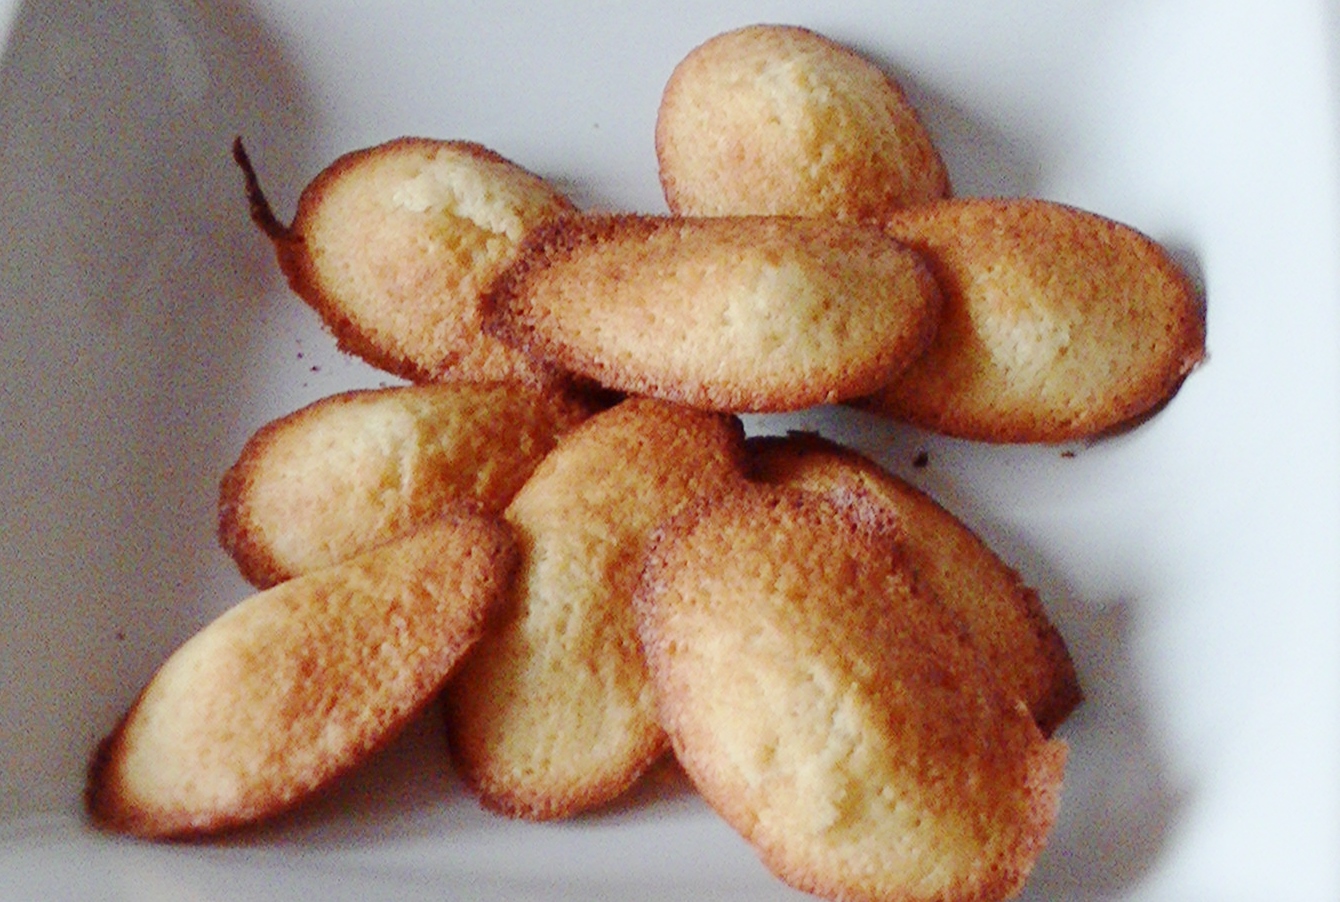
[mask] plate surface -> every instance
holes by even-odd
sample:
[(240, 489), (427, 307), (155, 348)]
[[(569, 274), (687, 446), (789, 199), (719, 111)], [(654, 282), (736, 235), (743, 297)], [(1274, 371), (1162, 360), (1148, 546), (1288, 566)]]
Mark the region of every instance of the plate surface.
[(95, 836), (81, 825), (79, 795), (87, 756), (169, 651), (247, 590), (213, 539), (217, 480), (255, 427), (327, 393), (389, 380), (336, 352), (314, 316), (284, 287), (266, 243), (250, 226), (228, 143), (241, 134), (282, 217), (306, 181), (339, 153), (404, 134), (471, 138), (554, 180), (584, 207), (662, 212), (651, 135), (659, 93), (674, 64), (697, 43), (730, 27), (768, 20), (810, 26), (867, 53), (905, 84), (943, 151), (959, 194), (1033, 195), (1074, 204), (1131, 224), (1168, 245), (1205, 288), (1210, 356), (1166, 409), (1134, 433), (1068, 448), (994, 448), (947, 440), (830, 409), (749, 423), (756, 431), (811, 426), (873, 454), (956, 510), (1037, 587), (1074, 653), (1089, 700), (1060, 732), (1072, 746), (1060, 821), (1022, 897), (1029, 900), (1340, 899), (1340, 193), (1335, 4), (1319, 2), (957, 2), (687, 0), (669, 9), (607, 2), (382, 3), (0, 0), (0, 686), (0, 899), (510, 898), (793, 899), (675, 776), (658, 773), (617, 809), (558, 826), (511, 823), (482, 813), (449, 774), (434, 722), (424, 722), (336, 792), (269, 829), (212, 846), (155, 846)]

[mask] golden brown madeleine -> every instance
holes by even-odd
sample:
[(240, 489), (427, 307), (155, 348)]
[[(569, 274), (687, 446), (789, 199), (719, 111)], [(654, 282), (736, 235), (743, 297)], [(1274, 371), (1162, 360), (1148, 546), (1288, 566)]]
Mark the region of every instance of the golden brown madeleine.
[(344, 154), (319, 173), (302, 191), (292, 225), (284, 226), (273, 215), (239, 139), (233, 153), (245, 173), (253, 218), (274, 243), (279, 263), (293, 290), (319, 313), (343, 349), (382, 369), (412, 381), (427, 381), (448, 374), (461, 378), (545, 380), (549, 376), (525, 357), (481, 332), (478, 299), (482, 290), (510, 260), (523, 236), (541, 222), (573, 211), (572, 203), (547, 182), (491, 150), (471, 142), (408, 137)]
[(623, 792), (666, 748), (665, 734), (655, 720), (645, 668), (633, 630), (631, 599), (648, 533), (685, 504), (742, 479), (743, 433), (736, 419), (647, 399), (633, 399), (592, 418), (562, 439), (514, 499), (506, 514), (522, 548), (523, 560), (509, 616), (474, 649), (447, 690), (448, 726), (454, 764), (488, 809), (529, 819), (558, 819), (601, 805)]
[(435, 696), (466, 648), (480, 637), (514, 570), (517, 555), (509, 532), (498, 519), (455, 511), (405, 537), (342, 564), (295, 579), (238, 603), (182, 645), (159, 669), (96, 756), (90, 772), (87, 803), (93, 821), (104, 829), (153, 838), (183, 838), (208, 834), (266, 819), (303, 801), (382, 747)]
[(718, 35), (691, 51), (675, 68), (663, 92), (655, 134), (661, 182), (670, 211), (685, 215), (803, 215), (880, 221), (898, 207), (949, 196), (949, 175), (929, 135), (898, 83), (865, 58), (824, 36), (796, 26), (755, 25)]
[(888, 221), (888, 231), (925, 255), (945, 295), (944, 313), (930, 350), (901, 376), (862, 405), (941, 433), (989, 442), (1054, 443), (1096, 436), (1137, 421), (1169, 399), (1204, 355), (1205, 321), (1195, 287), (1161, 246), (1133, 229), (1091, 213), (1041, 200), (959, 199), (901, 211)]
[(762, 485), (689, 508), (659, 533), (634, 602), (637, 627), (646, 653), (658, 709), (677, 756), (707, 801), (756, 848), (765, 864), (786, 882), (802, 890), (844, 900), (980, 900), (1005, 898), (1019, 889), (1043, 846), (1055, 817), (1065, 756), (1065, 744), (1044, 738), (1023, 706), (1005, 691), (953, 614), (918, 588), (911, 565), (889, 550), (892, 539), (876, 508), (836, 503), (815, 493)]
[(353, 391), (325, 398), (264, 426), (249, 439), (237, 460), (220, 481), (219, 537), (247, 580), (261, 588), (340, 561), (440, 515), (449, 504), (466, 500), (486, 512), (501, 512), (557, 438), (592, 412), (585, 401), (554, 387), (542, 388), (516, 382), (452, 382)]
[(616, 390), (658, 397), (707, 409), (736, 412), (792, 410), (869, 393), (898, 375), (928, 344), (938, 316), (938, 289), (917, 256), (876, 228), (827, 220), (780, 217), (679, 218), (629, 215), (573, 216), (539, 228), (525, 241), (518, 261), (494, 285), (485, 300), (486, 328), (530, 354)]
[(751, 478), (759, 482), (816, 492), (840, 499), (856, 493), (882, 509), (897, 526), (899, 547), (927, 590), (960, 617), (1006, 691), (1025, 702), (1044, 734), (1050, 735), (1083, 699), (1081, 689), (1064, 639), (1051, 622), (1036, 593), (969, 528), (930, 497), (862, 455), (813, 434), (794, 434), (784, 437), (753, 437), (747, 442)]

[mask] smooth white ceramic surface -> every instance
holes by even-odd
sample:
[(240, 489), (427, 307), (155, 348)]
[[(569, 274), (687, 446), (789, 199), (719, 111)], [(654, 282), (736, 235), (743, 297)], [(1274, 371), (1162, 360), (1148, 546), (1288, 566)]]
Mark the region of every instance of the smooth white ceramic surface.
[(335, 390), (388, 380), (337, 353), (313, 316), (288, 292), (247, 216), (228, 143), (241, 133), (282, 216), (310, 177), (338, 153), (403, 134), (472, 138), (557, 181), (583, 206), (661, 211), (651, 136), (659, 92), (673, 65), (700, 40), (756, 20), (806, 24), (859, 48), (903, 80), (941, 145), (960, 194), (1030, 194), (1076, 204), (1132, 224), (1170, 246), (1206, 289), (1210, 358), (1162, 413), (1130, 435), (1071, 448), (991, 448), (946, 440), (829, 409), (749, 422), (755, 430), (811, 425), (882, 458), (962, 515), (1036, 585), (1071, 646), (1090, 700), (1062, 730), (1072, 749), (1060, 821), (1023, 897), (1032, 900), (1317, 900), (1340, 899), (1340, 200), (1334, 3), (1170, 0), (915, 3), (884, 0), (686, 0), (680, 3), (262, 2), (0, 0), (0, 695), (0, 900), (504, 899), (791, 899), (686, 787), (661, 779), (616, 810), (562, 825), (513, 824), (482, 813), (449, 775), (434, 722), (425, 722), (330, 797), (261, 832), (206, 846), (157, 846), (92, 835), (78, 816), (83, 770), (92, 749), (174, 645), (247, 591), (213, 540), (216, 482), (249, 433), (268, 419)]

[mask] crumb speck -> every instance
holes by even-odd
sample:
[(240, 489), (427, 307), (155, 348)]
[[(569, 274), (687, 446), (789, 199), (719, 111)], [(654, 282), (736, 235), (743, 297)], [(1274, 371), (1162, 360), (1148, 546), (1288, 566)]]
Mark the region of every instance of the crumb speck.
[(1060, 456), (1064, 459), (1073, 459), (1077, 457), (1077, 453), (1073, 449), (1068, 449), (1062, 451)]

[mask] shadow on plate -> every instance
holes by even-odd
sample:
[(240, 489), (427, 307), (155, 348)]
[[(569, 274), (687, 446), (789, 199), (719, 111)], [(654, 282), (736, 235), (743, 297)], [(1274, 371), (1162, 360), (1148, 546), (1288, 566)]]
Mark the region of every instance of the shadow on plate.
[(1194, 797), (1194, 788), (1171, 774), (1155, 733), (1148, 722), (1138, 674), (1130, 655), (1140, 605), (1129, 601), (1116, 601), (1099, 610), (1086, 608), (1082, 614), (1064, 617), (1070, 627), (1066, 635), (1088, 698), (1057, 734), (1071, 745), (1059, 818), (1051, 839), (1021, 898), (1027, 900), (1110, 898), (1136, 886), (1158, 863), (1182, 814)]
[(0, 406), (5, 443), (0, 449), (0, 579), (4, 597), (0, 658), (6, 662), (6, 690), (0, 713), (0, 744), (6, 764), (0, 791), (0, 818), (72, 806), (88, 754), (159, 660), (189, 631), (211, 567), (216, 483), (233, 423), (214, 412), (236, 410), (238, 397), (255, 390), (252, 360), (263, 299), (275, 283), (271, 258), (252, 230), (229, 148), (233, 135), (244, 129), (274, 166), (296, 169), (315, 117), (306, 91), (278, 43), (248, 4), (121, 0), (90, 4), (68, 0), (20, 0), (0, 60), (0, 200), (0, 358), (7, 380)]
[(1022, 145), (1017, 138), (994, 127), (960, 104), (947, 94), (919, 81), (915, 76), (886, 66), (902, 86), (933, 138), (949, 173), (952, 192), (956, 197), (995, 196), (1014, 197), (1035, 195), (1045, 170), (1040, 147)]

